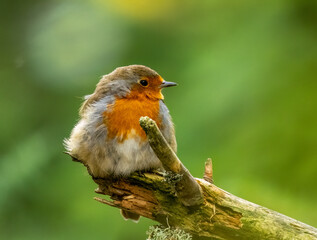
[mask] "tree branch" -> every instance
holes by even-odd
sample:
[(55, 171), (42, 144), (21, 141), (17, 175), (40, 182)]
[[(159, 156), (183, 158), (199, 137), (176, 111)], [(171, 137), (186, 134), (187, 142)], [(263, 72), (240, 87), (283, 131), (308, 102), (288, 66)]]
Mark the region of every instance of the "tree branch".
[(169, 174), (156, 172), (150, 173), (134, 173), (129, 178), (113, 179), (93, 179), (99, 186), (96, 193), (108, 195), (113, 201), (106, 200), (101, 198), (94, 199), (105, 204), (135, 213), (154, 220), (164, 225), (179, 228), (194, 235), (198, 238), (229, 239), (299, 239), (317, 239), (317, 229), (271, 210), (235, 196), (219, 188), (212, 184), (212, 167), (211, 160), (206, 162), (204, 179), (193, 178), (169, 146), (153, 120), (146, 117), (139, 120), (147, 135), (152, 148), (166, 170), (172, 172), (172, 178)]

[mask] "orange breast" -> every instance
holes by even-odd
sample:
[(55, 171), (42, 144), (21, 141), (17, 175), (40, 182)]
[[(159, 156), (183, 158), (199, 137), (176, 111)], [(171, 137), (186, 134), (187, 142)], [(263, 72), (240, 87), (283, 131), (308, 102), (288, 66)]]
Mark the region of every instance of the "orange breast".
[(145, 97), (138, 98), (116, 99), (114, 103), (108, 107), (107, 111), (103, 112), (104, 119), (104, 123), (107, 127), (108, 133), (108, 139), (112, 139), (116, 137), (120, 143), (121, 142), (130, 137), (129, 136), (133, 129), (137, 135), (144, 139), (147, 138), (142, 128), (140, 127), (139, 122), (140, 117), (147, 116), (154, 119), (159, 127), (161, 123), (159, 119), (159, 100), (152, 100)]

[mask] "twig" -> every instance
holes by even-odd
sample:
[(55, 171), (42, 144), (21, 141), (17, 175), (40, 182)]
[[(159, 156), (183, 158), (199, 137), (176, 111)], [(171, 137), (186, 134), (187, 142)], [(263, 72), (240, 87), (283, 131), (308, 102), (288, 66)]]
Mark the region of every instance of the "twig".
[(175, 184), (175, 189), (178, 197), (185, 206), (195, 206), (203, 203), (203, 197), (201, 189), (199, 185), (194, 178), (181, 162), (168, 144), (164, 137), (160, 131), (157, 125), (153, 120), (148, 117), (140, 117), (140, 124), (147, 136), (149, 141), (150, 145), (158, 158), (162, 163), (165, 170), (181, 176), (181, 177)]

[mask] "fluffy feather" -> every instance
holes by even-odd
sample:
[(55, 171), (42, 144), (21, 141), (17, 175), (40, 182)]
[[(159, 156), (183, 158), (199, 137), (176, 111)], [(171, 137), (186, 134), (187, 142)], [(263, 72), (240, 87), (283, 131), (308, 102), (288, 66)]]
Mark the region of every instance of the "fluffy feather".
[[(137, 170), (144, 170), (161, 167), (161, 164), (155, 155), (149, 144), (143, 131), (139, 125), (139, 118), (142, 116), (148, 116), (155, 120), (172, 148), (176, 151), (176, 142), (173, 124), (167, 108), (162, 100), (161, 88), (159, 86), (163, 81), (161, 77), (153, 70), (144, 66), (138, 65), (133, 65), (119, 68), (109, 74), (104, 76), (97, 85), (96, 89), (93, 94), (89, 95), (83, 104), (80, 111), (80, 119), (72, 131), (70, 138), (65, 140), (65, 146), (68, 152), (88, 166), (92, 174), (96, 177), (119, 176), (126, 176)], [(149, 86), (143, 88), (139, 83), (140, 79), (147, 79), (149, 82)]]

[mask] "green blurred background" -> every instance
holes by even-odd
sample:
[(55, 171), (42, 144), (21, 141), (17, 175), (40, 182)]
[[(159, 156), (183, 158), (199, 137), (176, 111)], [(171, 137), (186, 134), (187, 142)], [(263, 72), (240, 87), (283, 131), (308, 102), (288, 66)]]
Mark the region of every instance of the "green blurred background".
[(142, 218), (138, 225), (122, 219), (118, 210), (93, 201), (95, 185), (83, 166), (70, 160), (63, 152), (63, 139), (68, 136), (77, 119), (82, 95), (92, 93), (101, 75), (108, 73), (118, 66), (133, 64), (144, 64), (158, 71), (166, 80), (178, 82), (180, 86), (163, 91), (166, 101), (175, 122), (180, 158), (195, 177), (202, 177), (204, 161), (208, 157), (213, 157), (215, 184), (236, 195), (312, 225), (317, 226), (317, 123), (317, 85), (316, 81), (317, 57), (317, 2), (313, 0), (226, 1), (152, 0), (92, 0), (4, 1), (0, 3), (1, 34), (0, 43), (0, 106), (1, 110), (0, 127), (0, 239), (145, 239), (147, 227), (155, 222)]

